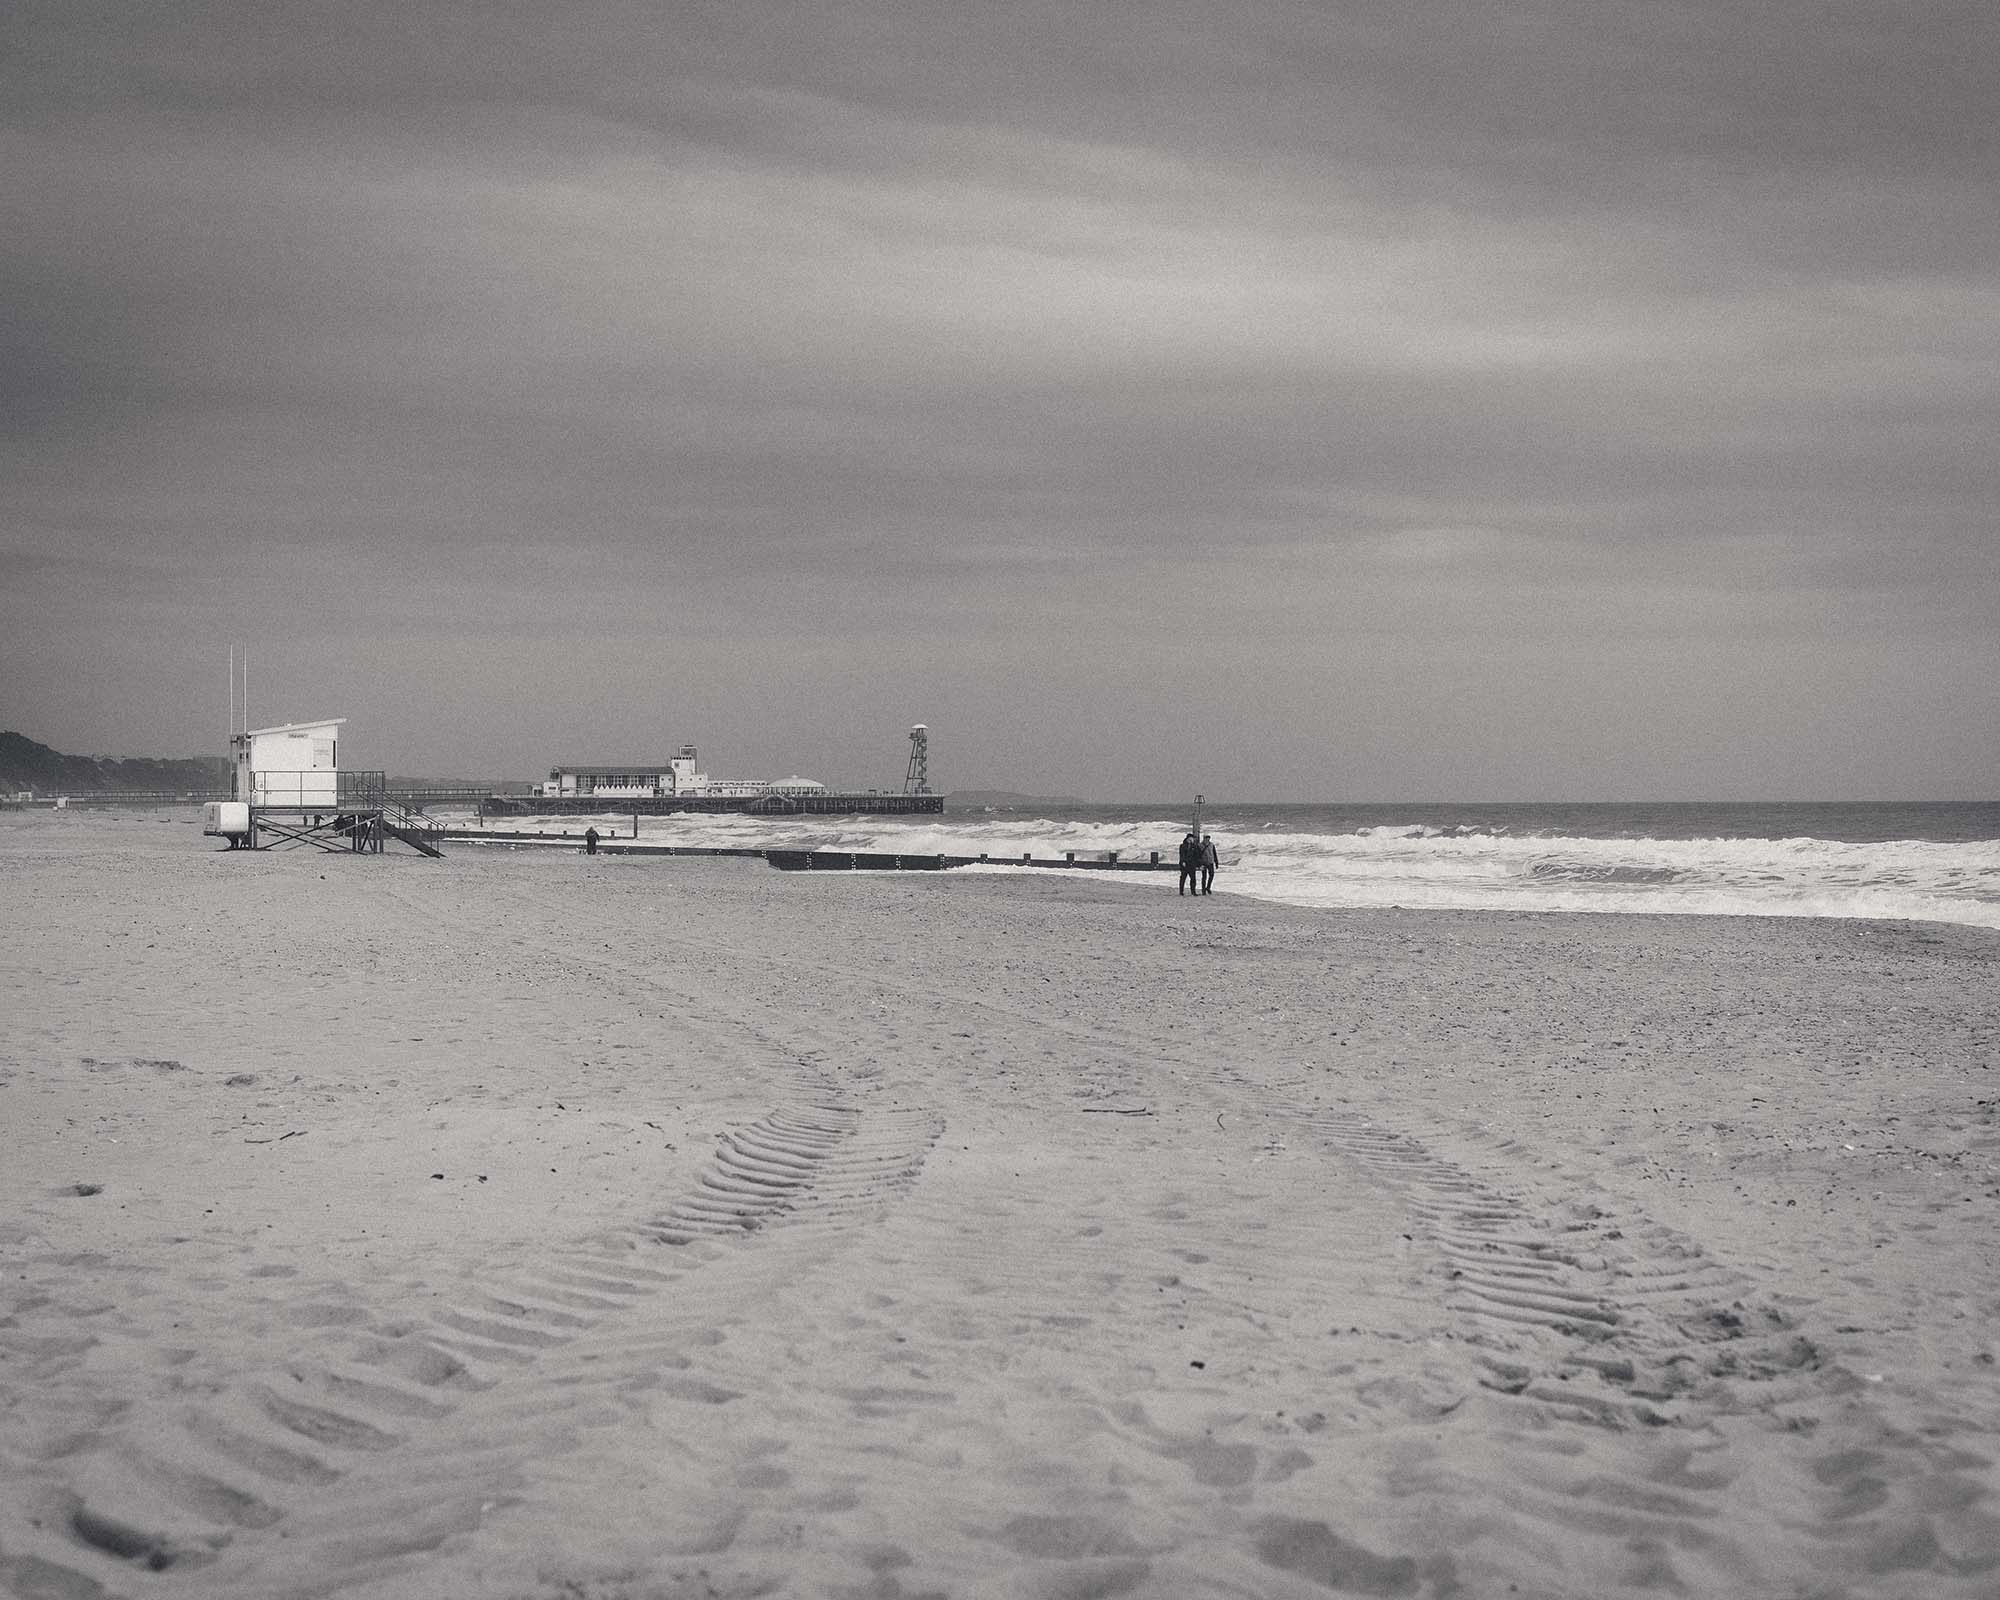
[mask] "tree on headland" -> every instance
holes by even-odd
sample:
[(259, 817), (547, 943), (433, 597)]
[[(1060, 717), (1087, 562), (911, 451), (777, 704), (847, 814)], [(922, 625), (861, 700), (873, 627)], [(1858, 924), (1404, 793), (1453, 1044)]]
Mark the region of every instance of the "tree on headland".
[(120, 792), (188, 793), (227, 789), (231, 783), (228, 759), (221, 755), (178, 758), (121, 758), (66, 755), (14, 731), (0, 732), (0, 792), (32, 791), (41, 794)]

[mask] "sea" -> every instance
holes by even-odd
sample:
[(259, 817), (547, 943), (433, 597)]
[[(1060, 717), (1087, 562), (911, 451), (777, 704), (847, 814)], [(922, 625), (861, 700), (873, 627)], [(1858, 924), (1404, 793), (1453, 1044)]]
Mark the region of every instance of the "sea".
[[(1667, 803), (1347, 804), (1209, 804), (1201, 818), (1221, 849), (1216, 891), (1298, 906), (1435, 908), (1931, 920), (2000, 929), (2000, 802)], [(717, 846), (770, 846), (880, 852), (1053, 857), (1144, 859), (1154, 850), (1170, 863), (1191, 819), (1189, 810), (1167, 805), (1024, 805), (965, 808), (930, 817), (761, 818), (744, 816), (675, 816), (640, 820), (642, 841)], [(1121, 881), (1174, 890), (1174, 874), (1120, 874)], [(961, 871), (1024, 871), (998, 864)]]

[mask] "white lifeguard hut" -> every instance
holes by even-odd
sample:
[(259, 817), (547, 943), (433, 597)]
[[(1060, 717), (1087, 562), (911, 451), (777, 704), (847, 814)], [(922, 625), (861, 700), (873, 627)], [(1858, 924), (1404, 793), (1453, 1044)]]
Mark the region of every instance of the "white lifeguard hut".
[(204, 833), (227, 840), (230, 849), (264, 849), (306, 846), (323, 850), (380, 853), (385, 839), (395, 838), (428, 856), (438, 857), (435, 825), (388, 796), (383, 772), (344, 770), (339, 765), (339, 736), (346, 719), (338, 718), (233, 732), (230, 737), (234, 800), (208, 804)]
[(307, 809), (336, 807), (341, 796), (337, 736), (346, 719), (337, 718), (240, 732), (232, 737), (233, 792), (235, 800), (259, 806)]
[(438, 857), (436, 825), (388, 796), (383, 771), (341, 771), (338, 739), (346, 718), (248, 728), (248, 652), (233, 644), (229, 651), (228, 737), (233, 799), (205, 805), (204, 834), (224, 839), (232, 851), (306, 846), (322, 850), (381, 853), (385, 837), (397, 838), (427, 856)]

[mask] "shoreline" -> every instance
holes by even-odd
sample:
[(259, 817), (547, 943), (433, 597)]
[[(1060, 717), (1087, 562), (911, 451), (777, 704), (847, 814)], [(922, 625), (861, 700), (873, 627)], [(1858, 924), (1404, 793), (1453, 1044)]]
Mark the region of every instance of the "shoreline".
[[(1933, 922), (2000, 932), (2000, 838), (1886, 838), (1865, 844), (1832, 838), (1698, 838), (1425, 831), (1287, 835), (1251, 831), (1224, 835), (1229, 846), (1219, 880), (1223, 894), (1314, 910), (1477, 910), (1653, 916), (1720, 916), (1866, 922)], [(1030, 832), (882, 826), (695, 828), (626, 834), (627, 820), (606, 817), (600, 835), (605, 854), (751, 854), (788, 870), (951, 870), (955, 872), (1016, 872), (1025, 845), (1038, 872), (1110, 872), (1156, 884), (1172, 867), (1172, 841), (1123, 826), (1036, 824)], [(441, 839), (491, 845), (523, 830), (445, 827)], [(156, 810), (105, 825), (192, 824), (194, 817)], [(540, 839), (543, 830), (526, 830), (535, 850), (563, 850), (582, 840), (582, 830)], [(22, 832), (88, 825), (55, 812)]]
[[(1192, 908), (1104, 876), (789, 874), (732, 862), (234, 859), (125, 818), (49, 850), (0, 828), (16, 1031), (0, 1062), (13, 1155), (0, 1179), (12, 1279), (0, 1298), (5, 1473), (18, 1509), (0, 1518), (0, 1579), (19, 1590), (45, 1561), (124, 1593), (143, 1577), (85, 1530), (108, 1518), (174, 1555), (147, 1592), (284, 1592), (552, 1594), (696, 1581), (1005, 1592), (1635, 1592), (1977, 1593), (2000, 1563), (1992, 1501), (2000, 1276), (1987, 1245), (2000, 1192), (2000, 936), (1964, 925), (1617, 913), (1301, 909), (1219, 892)], [(380, 1448), (309, 1440), (259, 1397), (275, 1394), (376, 1431)], [(315, 1460), (335, 1475), (310, 1496), (246, 1462), (245, 1438)], [(212, 1484), (250, 1495), (273, 1519), (230, 1522)]]

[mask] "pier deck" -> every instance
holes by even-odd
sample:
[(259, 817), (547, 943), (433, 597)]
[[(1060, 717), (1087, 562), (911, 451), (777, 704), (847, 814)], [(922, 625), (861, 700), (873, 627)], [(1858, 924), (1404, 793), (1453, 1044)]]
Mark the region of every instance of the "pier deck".
[(536, 796), (492, 795), (480, 802), (482, 815), (503, 816), (546, 815), (550, 816), (712, 814), (743, 814), (773, 816), (812, 815), (903, 815), (943, 813), (943, 795), (933, 794), (823, 792), (818, 793), (741, 796), (706, 795), (652, 796)]

